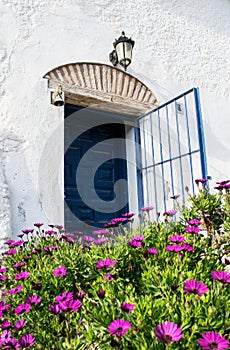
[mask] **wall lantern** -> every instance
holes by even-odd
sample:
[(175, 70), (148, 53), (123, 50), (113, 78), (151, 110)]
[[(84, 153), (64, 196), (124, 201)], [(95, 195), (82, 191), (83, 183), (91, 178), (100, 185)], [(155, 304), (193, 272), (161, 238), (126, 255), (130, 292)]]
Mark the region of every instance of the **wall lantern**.
[(59, 84), (56, 91), (51, 91), (51, 104), (53, 104), (55, 106), (60, 107), (64, 105), (64, 92), (62, 90), (62, 86), (60, 85)]
[(115, 50), (112, 51), (109, 56), (110, 61), (115, 67), (118, 63), (119, 64), (124, 67), (125, 72), (127, 68), (131, 62), (132, 56), (132, 50), (134, 46), (135, 42), (130, 38), (126, 37), (124, 31), (122, 31), (122, 35), (117, 39), (115, 41), (113, 44)]

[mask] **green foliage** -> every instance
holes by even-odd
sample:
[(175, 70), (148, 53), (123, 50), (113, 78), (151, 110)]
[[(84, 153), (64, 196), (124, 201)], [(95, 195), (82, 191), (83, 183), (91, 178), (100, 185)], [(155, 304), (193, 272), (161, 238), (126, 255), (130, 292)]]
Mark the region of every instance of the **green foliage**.
[[(3, 265), (7, 270), (5, 274), (7, 279), (1, 281), (2, 301), (7, 304), (12, 303), (11, 309), (1, 314), (1, 324), (8, 320), (13, 324), (22, 317), (26, 323), (25, 328), (16, 333), (12, 327), (12, 336), (17, 338), (30, 332), (35, 338), (35, 343), (30, 349), (53, 349), (57, 350), (90, 349), (108, 350), (113, 348), (129, 350), (165, 349), (165, 345), (156, 338), (153, 331), (159, 323), (168, 321), (176, 323), (182, 329), (183, 337), (179, 342), (171, 343), (167, 348), (174, 349), (195, 350), (200, 348), (198, 341), (202, 333), (214, 331), (228, 338), (230, 330), (229, 286), (212, 279), (211, 274), (213, 270), (224, 270), (226, 266), (222, 258), (228, 251), (230, 195), (212, 195), (202, 189), (198, 195), (190, 198), (191, 207), (184, 209), (178, 222), (169, 219), (165, 222), (148, 222), (136, 231), (128, 229), (118, 230), (123, 233), (117, 236), (112, 228), (108, 234), (110, 241), (102, 246), (91, 244), (83, 244), (80, 237), (76, 243), (68, 242), (61, 232), (56, 229), (56, 234), (49, 235), (40, 229), (35, 233), (28, 234), (28, 243), (24, 243), (14, 255), (3, 255)], [(175, 234), (183, 234), (190, 219), (201, 219), (208, 234), (185, 234), (186, 242), (194, 248), (194, 252), (182, 250), (177, 253), (164, 249), (171, 243), (168, 238)], [(82, 306), (77, 312), (55, 314), (51, 313), (49, 306), (55, 304), (55, 298), (65, 292), (73, 292), (75, 300), (78, 292), (86, 293), (82, 301)], [(128, 320), (132, 326), (122, 338), (112, 337), (107, 328), (114, 319)], [(204, 282), (210, 291), (202, 295), (188, 294), (183, 290), (184, 282), (191, 279)], [(22, 315), (15, 314), (14, 309), (35, 293), (42, 301), (37, 305), (32, 305), (31, 311)], [(30, 258), (20, 270), (30, 272), (30, 277), (23, 281), (15, 281), (15, 275), (19, 272), (12, 266), (25, 260), (25, 255)], [(97, 270), (96, 263), (107, 258), (117, 262), (115, 266), (105, 270)], [(135, 248), (127, 244), (132, 237), (140, 234), (145, 236), (141, 247)], [(66, 276), (56, 278), (53, 274), (54, 270), (63, 265), (67, 271)], [(125, 312), (120, 309), (123, 302), (135, 304), (134, 312)], [(4, 293), (19, 285), (23, 285), (23, 291), (15, 295)], [(144, 254), (150, 247), (158, 250), (157, 255)], [(57, 250), (43, 251), (47, 246), (56, 246)], [(107, 273), (111, 273), (113, 280), (103, 278)], [(34, 290), (34, 284), (41, 284), (41, 290)], [(102, 289), (105, 293), (104, 297), (99, 294)]]

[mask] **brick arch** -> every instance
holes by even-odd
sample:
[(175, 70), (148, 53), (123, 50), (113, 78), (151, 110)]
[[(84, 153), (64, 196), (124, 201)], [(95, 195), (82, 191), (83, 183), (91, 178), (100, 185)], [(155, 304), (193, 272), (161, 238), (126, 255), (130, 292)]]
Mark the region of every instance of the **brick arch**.
[(105, 64), (84, 62), (72, 63), (57, 67), (46, 73), (43, 78), (48, 79), (48, 84), (49, 88), (54, 88), (60, 83), (65, 93), (65, 102), (86, 107), (93, 105), (100, 109), (104, 109), (106, 104), (106, 109), (117, 112), (133, 115), (138, 115), (142, 114), (158, 105), (156, 96), (154, 94), (145, 84), (135, 77), (117, 68)]

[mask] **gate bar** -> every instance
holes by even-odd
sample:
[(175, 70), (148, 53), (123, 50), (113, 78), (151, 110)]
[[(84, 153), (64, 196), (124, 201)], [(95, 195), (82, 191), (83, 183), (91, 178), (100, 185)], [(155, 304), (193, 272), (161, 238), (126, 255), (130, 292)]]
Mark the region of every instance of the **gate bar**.
[(205, 143), (204, 130), (203, 125), (201, 107), (199, 91), (199, 88), (194, 88), (194, 93), (197, 119), (198, 130), (198, 134), (200, 150), (201, 168), (202, 174), (202, 178), (207, 179), (207, 161)]
[[(135, 137), (136, 150), (137, 168), (137, 180), (138, 198), (138, 205), (139, 209), (143, 207), (144, 205), (143, 186), (143, 179), (141, 167), (142, 162), (141, 151), (141, 146), (140, 131), (140, 127), (137, 125), (135, 125), (134, 129)], [(136, 124), (136, 120), (135, 123)]]

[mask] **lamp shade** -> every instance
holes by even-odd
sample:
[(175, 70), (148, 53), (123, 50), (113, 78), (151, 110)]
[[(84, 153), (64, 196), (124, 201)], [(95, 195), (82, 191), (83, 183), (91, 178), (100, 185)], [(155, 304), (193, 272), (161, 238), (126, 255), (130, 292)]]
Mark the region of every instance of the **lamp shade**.
[(116, 51), (118, 63), (122, 66), (123, 66), (126, 71), (127, 66), (131, 63), (132, 55), (132, 50), (135, 42), (130, 38), (126, 37), (124, 32), (122, 32), (122, 36), (119, 37), (114, 43), (114, 47)]

